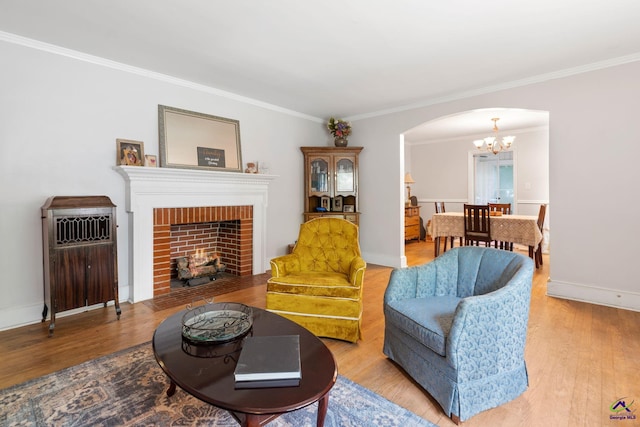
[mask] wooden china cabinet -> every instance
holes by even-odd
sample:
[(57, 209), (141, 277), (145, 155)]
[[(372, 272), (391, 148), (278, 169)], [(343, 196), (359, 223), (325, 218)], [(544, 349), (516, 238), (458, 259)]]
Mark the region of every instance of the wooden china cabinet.
[(358, 156), (364, 147), (301, 147), (304, 157), (304, 222), (319, 217), (340, 217), (359, 225), (358, 183)]

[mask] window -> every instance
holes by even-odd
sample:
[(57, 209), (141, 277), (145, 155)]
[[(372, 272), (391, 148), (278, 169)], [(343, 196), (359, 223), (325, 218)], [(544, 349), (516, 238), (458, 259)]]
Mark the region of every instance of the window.
[(474, 161), (474, 204), (500, 203), (510, 203), (514, 208), (514, 172), (513, 151), (504, 151), (495, 155), (490, 153), (478, 153), (473, 155)]

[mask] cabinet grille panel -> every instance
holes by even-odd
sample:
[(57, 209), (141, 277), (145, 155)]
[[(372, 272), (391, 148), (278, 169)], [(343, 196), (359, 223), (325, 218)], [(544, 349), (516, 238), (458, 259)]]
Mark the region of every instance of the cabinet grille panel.
[(55, 234), (54, 239), (56, 246), (61, 246), (74, 245), (86, 243), (110, 242), (112, 238), (111, 215), (91, 215), (89, 216), (80, 216), (58, 217), (54, 218), (55, 222), (55, 226), (54, 230)]

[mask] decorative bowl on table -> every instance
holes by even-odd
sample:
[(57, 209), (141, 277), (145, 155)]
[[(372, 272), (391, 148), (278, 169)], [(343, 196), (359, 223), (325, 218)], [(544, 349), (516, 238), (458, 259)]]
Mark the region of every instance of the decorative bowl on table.
[(204, 304), (196, 307), (187, 306), (187, 310), (182, 319), (182, 338), (192, 344), (199, 345), (210, 345), (221, 344), (242, 339), (245, 336), (251, 331), (253, 323), (253, 312), (251, 308), (243, 304), (230, 302), (214, 303), (210, 301)]

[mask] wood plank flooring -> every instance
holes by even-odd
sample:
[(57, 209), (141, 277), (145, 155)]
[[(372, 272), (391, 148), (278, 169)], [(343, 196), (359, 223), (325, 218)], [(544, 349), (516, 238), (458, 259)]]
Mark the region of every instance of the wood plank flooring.
[[(498, 408), (483, 412), (462, 424), (466, 426), (586, 426), (607, 425), (623, 427), (640, 425), (640, 420), (609, 420), (610, 406), (617, 398), (627, 397), (628, 402), (635, 400), (635, 410), (640, 409), (640, 385), (638, 372), (640, 357), (640, 313), (547, 297), (545, 293), (550, 261), (545, 255), (543, 267), (535, 272), (526, 354), (530, 383), (529, 389), (520, 397)], [(36, 324), (0, 332), (0, 389), (150, 340), (157, 325), (168, 316), (184, 308), (193, 298), (187, 291), (168, 299), (121, 305), (123, 314), (118, 322), (112, 306), (57, 319), (54, 337), (48, 338), (48, 324)], [(369, 264), (365, 277), (364, 339), (357, 344), (328, 339), (323, 339), (338, 361), (339, 373), (389, 399), (440, 426), (454, 426), (434, 400), (382, 354), (384, 322), (382, 311), (382, 300), (391, 269)], [(215, 297), (215, 301), (235, 301), (263, 308), (265, 304), (265, 285), (269, 272), (246, 279), (232, 292)], [(406, 253), (409, 265), (418, 265), (433, 259), (433, 243), (414, 242), (406, 244)]]

